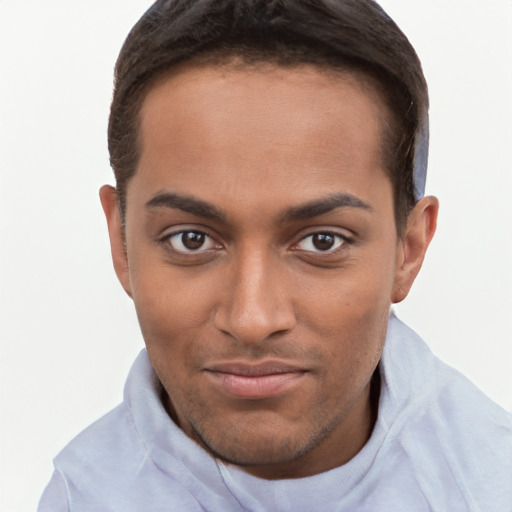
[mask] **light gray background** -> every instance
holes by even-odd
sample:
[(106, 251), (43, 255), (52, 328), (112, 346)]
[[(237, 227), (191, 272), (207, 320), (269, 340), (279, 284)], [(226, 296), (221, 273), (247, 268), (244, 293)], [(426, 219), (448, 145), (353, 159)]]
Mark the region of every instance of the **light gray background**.
[[(105, 137), (113, 65), (118, 51), (130, 27), (150, 4), (150, 0), (91, 0), (84, 2), (57, 0), (0, 0), (0, 244), (1, 436), (0, 511), (32, 511), (52, 471), (51, 460), (67, 441), (121, 400), (125, 376), (142, 343), (132, 305), (119, 286), (111, 266), (106, 228), (98, 198), (99, 185), (111, 181)], [(440, 226), (422, 272), (406, 303), (396, 308), (400, 316), (416, 329), (442, 358), (462, 371), (503, 407), (512, 410), (512, 269), (512, 245), (510, 192), (512, 188), (512, 64), (512, 4), (511, 0), (382, 0), (382, 4), (405, 31), (421, 56), (431, 92), (432, 139), (428, 191), (441, 200)]]

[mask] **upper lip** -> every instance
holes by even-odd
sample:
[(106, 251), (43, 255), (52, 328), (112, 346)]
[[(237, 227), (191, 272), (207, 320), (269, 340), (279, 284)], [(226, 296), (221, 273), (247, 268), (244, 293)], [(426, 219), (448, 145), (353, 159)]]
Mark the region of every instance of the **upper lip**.
[(252, 377), (290, 373), (302, 373), (306, 371), (305, 369), (291, 364), (278, 361), (265, 361), (267, 362), (256, 363), (234, 362), (226, 362), (211, 365), (206, 368), (206, 371), (230, 374), (234, 375)]

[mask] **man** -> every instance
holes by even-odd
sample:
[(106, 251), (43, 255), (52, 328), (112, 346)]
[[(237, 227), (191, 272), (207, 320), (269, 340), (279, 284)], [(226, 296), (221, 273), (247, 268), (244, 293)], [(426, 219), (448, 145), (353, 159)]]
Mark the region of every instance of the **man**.
[(131, 32), (119, 56), (109, 129), (109, 148), (117, 186), (101, 188), (101, 200), (107, 219), (116, 274), (135, 305), (147, 350), (141, 353), (128, 376), (123, 404), (79, 435), (55, 460), (56, 471), (41, 501), (40, 510), (129, 511), (199, 510), (500, 511), (512, 510), (512, 425), (510, 417), (458, 374), (435, 359), (418, 337), (390, 313), (390, 306), (406, 298), (436, 229), (438, 200), (424, 196), (428, 138), (428, 97), (419, 59), (403, 34), (374, 1), (224, 0), (158, 0)]

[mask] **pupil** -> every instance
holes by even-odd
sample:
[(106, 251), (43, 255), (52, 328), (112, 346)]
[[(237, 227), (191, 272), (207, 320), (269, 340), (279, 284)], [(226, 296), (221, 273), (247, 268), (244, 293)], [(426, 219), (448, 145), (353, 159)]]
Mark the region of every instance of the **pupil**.
[(315, 234), (313, 237), (313, 244), (317, 250), (328, 250), (332, 248), (335, 242), (334, 236), (327, 234)]
[(188, 249), (192, 250), (200, 248), (204, 244), (205, 236), (203, 233), (191, 232), (187, 232), (182, 234), (182, 242), (184, 246)]

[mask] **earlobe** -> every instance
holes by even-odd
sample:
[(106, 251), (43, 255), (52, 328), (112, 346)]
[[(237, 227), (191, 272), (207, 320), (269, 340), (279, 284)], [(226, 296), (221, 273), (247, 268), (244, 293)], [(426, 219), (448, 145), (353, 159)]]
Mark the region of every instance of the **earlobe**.
[(120, 282), (126, 292), (130, 297), (132, 296), (131, 289), (130, 275), (128, 261), (124, 239), (122, 220), (117, 198), (117, 192), (115, 188), (109, 185), (104, 185), (100, 190), (100, 199), (106, 218), (108, 227), (113, 263), (115, 271)]
[(437, 198), (429, 196), (421, 199), (415, 206), (409, 216), (405, 232), (401, 238), (400, 245), (397, 255), (397, 262), (393, 292), (392, 297), (392, 303), (398, 303), (405, 299), (409, 292), (414, 281), (420, 270), (428, 247), (435, 233), (436, 228), (439, 205)]

